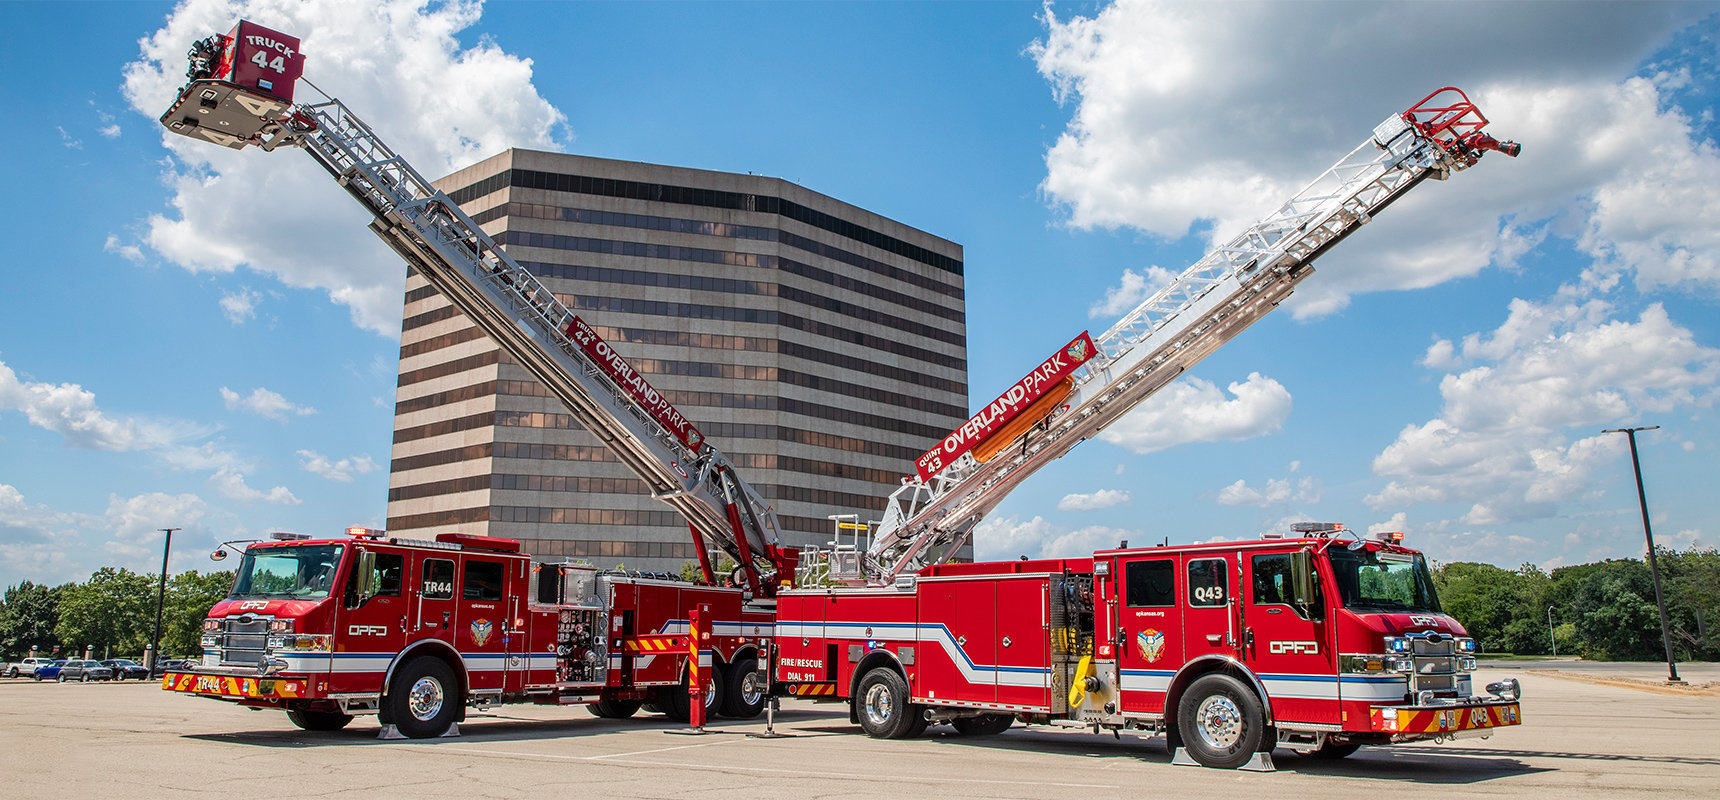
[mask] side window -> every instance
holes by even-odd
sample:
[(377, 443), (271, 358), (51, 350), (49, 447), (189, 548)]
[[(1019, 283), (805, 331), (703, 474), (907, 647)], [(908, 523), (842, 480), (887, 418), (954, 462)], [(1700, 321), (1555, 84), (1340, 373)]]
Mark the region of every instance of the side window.
[(1188, 604), (1193, 607), (1213, 607), (1228, 605), (1229, 599), (1227, 562), (1223, 559), (1201, 559), (1188, 562)]
[(404, 556), (400, 554), (377, 552), (375, 558), (376, 596), (389, 597), (401, 596), (404, 570)]
[(1172, 559), (1157, 560), (1140, 560), (1127, 563), (1125, 567), (1125, 593), (1126, 605), (1131, 608), (1148, 607), (1166, 607), (1175, 605), (1174, 577), (1175, 569)]
[(536, 591), (534, 595), (536, 602), (546, 604), (556, 604), (560, 602), (562, 576), (559, 565), (543, 564), (537, 564), (535, 569)]
[(1283, 554), (1259, 555), (1253, 557), (1252, 605), (1281, 604), (1290, 604), (1292, 594), (1291, 583), (1291, 555)]
[(423, 566), (422, 595), (424, 599), (449, 599), (453, 597), (454, 575), (454, 561), (445, 559), (426, 559)]
[(477, 601), (493, 601), (501, 599), (504, 573), (504, 565), (500, 562), (469, 559), (466, 561), (462, 593), (463, 599)]

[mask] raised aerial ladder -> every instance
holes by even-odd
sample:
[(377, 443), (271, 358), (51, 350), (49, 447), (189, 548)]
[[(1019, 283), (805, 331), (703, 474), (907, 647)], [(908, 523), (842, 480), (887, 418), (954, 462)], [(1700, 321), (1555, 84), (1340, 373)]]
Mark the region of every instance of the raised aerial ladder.
[(1269, 215), (1208, 254), (1097, 337), (1080, 336), (919, 460), (919, 472), (893, 493), (867, 550), (833, 561), (830, 579), (851, 584), (886, 584), (905, 573), (948, 560), (968, 541), (975, 526), (1014, 488), (1040, 468), (1095, 435), (1277, 306), (1312, 272), (1311, 262), (1427, 178), (1443, 179), (1472, 165), (1489, 149), (1516, 157), (1521, 147), (1483, 133), (1487, 120), (1461, 90), (1446, 86), (1377, 126), (1371, 137)]
[(706, 544), (717, 547), (735, 561), (753, 597), (773, 595), (779, 580), (794, 575), (797, 551), (782, 545), (773, 506), (738, 475), (727, 457), (559, 298), (500, 248), (457, 204), (422, 176), (338, 99), (295, 104), (291, 95), (304, 63), (296, 39), (243, 21), (227, 36), (205, 39), (191, 50), (191, 79), (160, 121), (172, 131), (239, 150), (253, 143), (268, 152), (285, 145), (303, 149), (374, 216), (369, 228), (568, 407), (574, 417), (650, 487), (653, 497), (670, 505), (688, 521), (706, 580), (714, 580)]

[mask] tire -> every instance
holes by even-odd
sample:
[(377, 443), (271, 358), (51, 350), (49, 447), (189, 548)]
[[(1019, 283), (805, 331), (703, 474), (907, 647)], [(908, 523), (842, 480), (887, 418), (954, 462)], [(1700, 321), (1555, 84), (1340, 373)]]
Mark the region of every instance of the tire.
[(923, 732), (926, 722), (919, 706), (910, 702), (907, 684), (899, 674), (887, 667), (877, 667), (866, 674), (860, 682), (852, 702), (863, 730), (872, 738), (889, 739), (913, 738)]
[(382, 704), (389, 713), (389, 719), (403, 736), (415, 739), (432, 738), (443, 735), (454, 722), (461, 705), (460, 689), (452, 669), (439, 658), (420, 656), (405, 663), (395, 674)]
[(309, 731), (325, 732), (341, 730), (354, 720), (354, 716), (336, 711), (332, 712), (290, 709), (285, 712), (289, 720), (298, 728)]
[(56, 675), (56, 682), (64, 684), (63, 683), (67, 680), (63, 673), (61, 673)]
[(19, 676), (19, 672), (14, 666), (13, 668), (9, 668), (6, 674), (6, 678), (16, 678)]
[(754, 719), (763, 711), (767, 701), (767, 683), (759, 678), (757, 658), (745, 657), (728, 667), (723, 673), (725, 685), (722, 700), (721, 712), (723, 716), (735, 719)]
[(1177, 727), (1185, 749), (1195, 761), (1209, 768), (1234, 769), (1247, 763), (1260, 748), (1265, 730), (1263, 709), (1260, 701), (1248, 687), (1229, 675), (1215, 673), (1198, 678), (1182, 696), (1178, 704)]
[(1339, 743), (1329, 740), (1325, 740), (1320, 747), (1309, 750), (1300, 750), (1296, 751), (1301, 757), (1319, 760), (1337, 760), (1345, 758), (1357, 752), (1362, 745), (1355, 743)]
[[(670, 720), (678, 722), (690, 722), (690, 695), (686, 685), (674, 687), (666, 687), (659, 695), (659, 705)], [(721, 673), (713, 668), (704, 675), (705, 687), (705, 718), (708, 723), (722, 704), (722, 686)]]
[(977, 736), (996, 735), (1010, 728), (1014, 722), (1014, 716), (1005, 714), (988, 714), (974, 717), (962, 717), (951, 720), (951, 724), (959, 734), (966, 736)]
[(80, 683), (86, 683), (90, 682), (91, 678), (89, 672), (85, 672), (80, 674)]
[(610, 719), (620, 719), (629, 718), (635, 715), (641, 707), (642, 703), (637, 700), (615, 700), (604, 698), (595, 703), (586, 705), (587, 710), (595, 716)]

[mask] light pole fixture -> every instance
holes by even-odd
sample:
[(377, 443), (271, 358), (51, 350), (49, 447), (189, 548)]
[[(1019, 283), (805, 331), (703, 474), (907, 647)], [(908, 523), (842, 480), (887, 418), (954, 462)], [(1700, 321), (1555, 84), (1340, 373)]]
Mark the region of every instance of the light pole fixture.
[(1650, 569), (1660, 621), (1664, 648), (1669, 671), (1668, 682), (1681, 682), (1677, 672), (1670, 640), (1670, 626), (1662, 591), (1650, 521), (1636, 441), (1636, 432), (1659, 429), (1657, 425), (1603, 430), (1602, 433), (1624, 433), (1628, 435), (1639, 498), (1639, 503), (1647, 544), (1648, 564)]
[(159, 578), (157, 616), (150, 651), (146, 659), (148, 668), (152, 670), (159, 661), (159, 652), (162, 630), (165, 590), (165, 584), (171, 541), (171, 533), (182, 528), (163, 528), (161, 530), (166, 534), (161, 571)]
[(1552, 615), (1555, 606), (1547, 606), (1547, 614), (1549, 629), (1549, 636), (1551, 647), (1551, 656), (1557, 657), (1556, 640), (1556, 634)]

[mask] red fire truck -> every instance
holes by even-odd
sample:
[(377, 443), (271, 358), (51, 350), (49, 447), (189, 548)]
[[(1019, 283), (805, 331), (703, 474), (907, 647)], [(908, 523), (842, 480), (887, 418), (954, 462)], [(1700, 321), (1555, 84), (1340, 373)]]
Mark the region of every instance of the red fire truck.
[[(422, 277), (534, 376), (662, 500), (686, 518), (700, 561), (702, 583), (598, 572), (578, 565), (533, 564), (515, 541), (453, 532), (418, 541), (364, 531), (349, 539), (306, 541), (293, 536), (247, 548), (232, 595), (214, 607), (205, 624), (203, 661), (193, 669), (165, 674), (164, 688), (287, 711), (294, 722), (305, 728), (341, 728), (357, 713), (375, 712), (406, 737), (439, 736), (472, 705), (509, 702), (588, 703), (601, 716), (629, 716), (647, 702), (682, 720), (693, 714), (687, 685), (705, 686), (703, 707), (744, 718), (760, 712), (766, 678), (756, 667), (759, 643), (768, 637), (776, 588), (795, 574), (798, 552), (782, 544), (773, 507), (740, 477), (727, 457), (590, 326), (337, 100), (296, 104), (292, 96), (305, 59), (295, 38), (243, 20), (227, 35), (200, 40), (189, 53), (189, 81), (160, 120), (171, 132), (236, 149), (301, 148), (374, 216), (370, 227)], [(705, 628), (698, 632), (699, 660), (693, 660), (687, 642), (695, 609)], [(738, 564), (728, 577), (714, 573), (712, 548)]]
[(998, 734), (1015, 721), (1101, 730), (1164, 733), (1177, 757), (1212, 767), (1270, 767), (1268, 752), (1281, 743), (1320, 757), (1342, 757), (1362, 746), (1482, 735), (1521, 721), (1515, 680), (1489, 685), (1490, 696), (1476, 697), (1471, 684), (1476, 642), (1440, 608), (1423, 555), (1402, 546), (1398, 536), (1343, 537), (1336, 525), (1300, 525), (1297, 538), (1099, 551), (1087, 558), (930, 566), (887, 587), (800, 589), (783, 593), (776, 629), (780, 650), (779, 679), (804, 685), (800, 693), (850, 699), (853, 717), (868, 734), (882, 738), (914, 737), (930, 723), (947, 723), (963, 734)]
[(310, 730), (339, 730), (360, 713), (373, 713), (407, 738), (433, 737), (449, 731), (469, 707), (508, 703), (585, 704), (600, 717), (628, 717), (650, 702), (673, 719), (688, 720), (689, 609), (699, 609), (706, 624), (698, 636), (707, 710), (743, 719), (758, 715), (765, 702), (758, 652), (770, 632), (771, 614), (746, 607), (740, 589), (695, 585), (672, 577), (602, 572), (584, 565), (534, 563), (510, 539), (446, 533), (429, 540), (391, 538), (378, 531), (354, 528), (345, 539), (316, 539), (287, 533), (245, 549), (230, 596), (214, 605), (204, 625), (202, 663), (164, 676), (164, 688), (284, 712), (297, 726)]
[(948, 564), (985, 514), (1035, 471), (1092, 437), (1281, 303), (1312, 271), (1311, 262), (1427, 178), (1445, 179), (1493, 151), (1515, 157), (1520, 147), (1485, 134), (1486, 119), (1462, 91), (1447, 86), (1383, 121), (1363, 143), (1266, 218), (1219, 246), (1096, 338), (1083, 331), (918, 460), (918, 474), (904, 478), (867, 541), (827, 555), (828, 572), (779, 597), (777, 678), (802, 695), (846, 699), (854, 719), (873, 737), (913, 737), (930, 722), (948, 722), (964, 733), (998, 733), (1015, 721), (1166, 733), (1177, 760), (1217, 767), (1270, 768), (1269, 751), (1282, 742), (1324, 756), (1345, 756), (1359, 746), (1481, 733), (1519, 722), (1515, 682), (1501, 683), (1491, 697), (1475, 697), (1469, 680), (1475, 643), (1439, 608), (1422, 556), (1389, 539), (1338, 541), (1336, 526), (1310, 527), (1294, 540), (1104, 551), (1082, 558), (978, 564)]

